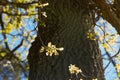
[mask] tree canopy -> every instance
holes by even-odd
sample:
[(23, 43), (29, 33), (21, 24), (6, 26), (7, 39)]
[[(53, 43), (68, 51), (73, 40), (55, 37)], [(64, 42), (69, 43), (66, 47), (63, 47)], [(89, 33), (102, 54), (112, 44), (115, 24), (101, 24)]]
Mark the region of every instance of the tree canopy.
[[(53, 16), (51, 17), (50, 18), (49, 14), (55, 14), (54, 9), (53, 12), (48, 12), (53, 8), (50, 8), (53, 2), (57, 5), (58, 2), (54, 1), (56, 0), (1, 0), (0, 3), (0, 55), (0, 79), (3, 80), (8, 80), (12, 79), (15, 80), (20, 79), (22, 80), (23, 75), (27, 78), (28, 78), (30, 67), (31, 69), (30, 64), (28, 66), (28, 62), (27, 55), (31, 52), (30, 47), (34, 45), (31, 44), (35, 41), (36, 37), (39, 37), (39, 42), (40, 40), (42, 46), (40, 48), (39, 46), (40, 57), (42, 53), (43, 54), (45, 54), (41, 56), (46, 56), (49, 58), (45, 58), (52, 60), (52, 58), (56, 60), (55, 56), (60, 56), (60, 58), (62, 53), (65, 49), (64, 46), (55, 44), (51, 41), (47, 40), (53, 37), (53, 33), (59, 29), (59, 25), (62, 25), (62, 21), (61, 24), (58, 24), (59, 20), (54, 20), (54, 18), (52, 17), (57, 17), (62, 18), (57, 15), (59, 14), (66, 18), (73, 20), (68, 16), (67, 18), (64, 12), (68, 10), (72, 10), (71, 7), (71, 6), (60, 5), (64, 8), (63, 13), (62, 12), (60, 13), (56, 11), (57, 14)], [(117, 76), (114, 80), (119, 80), (120, 76), (120, 57), (119, 53), (120, 51), (119, 46), (119, 42), (120, 36), (119, 38), (120, 30), (120, 0), (86, 0), (82, 1), (76, 0), (75, 1), (71, 0), (66, 0), (65, 4), (66, 3), (72, 2), (70, 3), (76, 6), (72, 6), (72, 7), (76, 9), (74, 10), (73, 11), (75, 15), (72, 16), (74, 16), (78, 15), (76, 10), (78, 6), (77, 7), (76, 4), (81, 2), (85, 4), (79, 6), (81, 7), (79, 8), (83, 7), (87, 10), (89, 10), (85, 12), (90, 15), (83, 17), (85, 19), (81, 19), (86, 22), (85, 26), (90, 25), (90, 29), (86, 32), (82, 34), (84, 38), (91, 40), (89, 41), (94, 41), (98, 43), (99, 45), (99, 49), (101, 49), (102, 60), (107, 62), (103, 69), (103, 73), (111, 64), (113, 65), (116, 72)], [(74, 80), (78, 80), (78, 79), (82, 80), (82, 77), (86, 77), (86, 76), (80, 67), (76, 65), (71, 63), (68, 67), (68, 71), (72, 78), (69, 79)], [(54, 24), (55, 26), (58, 25), (58, 27), (51, 27), (47, 28), (48, 24), (52, 25)], [(80, 35), (75, 35), (78, 33), (72, 32), (75, 33), (75, 34), (71, 34), (72, 38), (74, 36), (78, 36)], [(92, 77), (92, 80), (100, 80), (95, 77)], [(74, 49), (79, 48), (76, 45)], [(61, 8), (56, 6), (57, 9)], [(65, 22), (69, 24), (69, 21), (67, 22), (68, 21)], [(46, 35), (50, 37), (48, 39)], [(102, 54), (104, 50), (105, 54)], [(79, 79), (79, 73), (81, 77)], [(46, 22), (48, 19), (48, 23)], [(69, 43), (69, 39), (68, 37), (68, 41)], [(92, 21), (88, 20), (91, 19)], [(50, 21), (53, 20), (54, 22)], [(92, 22), (91, 24), (88, 23)], [(51, 30), (52, 32), (48, 31)], [(46, 30), (46, 32), (43, 31)], [(70, 28), (73, 29), (75, 28)], [(56, 38), (57, 40), (57, 35)], [(38, 47), (37, 45), (36, 48)], [(72, 11), (71, 12), (72, 15)]]

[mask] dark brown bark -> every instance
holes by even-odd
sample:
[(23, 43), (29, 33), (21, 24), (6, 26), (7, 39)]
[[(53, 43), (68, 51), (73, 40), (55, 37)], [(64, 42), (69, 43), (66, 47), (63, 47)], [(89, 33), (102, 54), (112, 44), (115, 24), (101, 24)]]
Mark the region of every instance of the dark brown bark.
[[(88, 1), (86, 0), (49, 0), (46, 2), (49, 2), (50, 6), (45, 9), (47, 12), (48, 17), (45, 19), (43, 19), (46, 24), (46, 27), (41, 27), (39, 24), (39, 31), (38, 36), (34, 42), (33, 41), (32, 46), (29, 51), (28, 59), (30, 67), (30, 71), (29, 80), (68, 80), (70, 77), (69, 70), (68, 72), (68, 67), (70, 64), (74, 64), (80, 68), (81, 68), (84, 75), (80, 75), (77, 77), (82, 78), (85, 80), (91, 80), (94, 78), (98, 78), (98, 80), (104, 80), (104, 74), (102, 65), (102, 61), (100, 52), (97, 41), (91, 40), (87, 38), (87, 33), (89, 30), (93, 30), (92, 24), (92, 19), (90, 15), (90, 13), (88, 9)], [(42, 45), (41, 41), (41, 39), (46, 46), (48, 42), (53, 42), (51, 43), (56, 44), (57, 47), (64, 47), (64, 51), (60, 52), (58, 53), (61, 53), (57, 56), (56, 56), (48, 57), (50, 56), (45, 56), (45, 54), (39, 52), (40, 49)]]
[(113, 8), (111, 5), (106, 3), (106, 0), (93, 0), (97, 6), (101, 9), (102, 17), (108, 21), (110, 24), (111, 22), (112, 27), (113, 25), (114, 27), (118, 33), (119, 35), (120, 33), (120, 21), (119, 16), (120, 8), (119, 10), (120, 1), (119, 0), (115, 0), (115, 4), (113, 6), (114, 6), (114, 10)]

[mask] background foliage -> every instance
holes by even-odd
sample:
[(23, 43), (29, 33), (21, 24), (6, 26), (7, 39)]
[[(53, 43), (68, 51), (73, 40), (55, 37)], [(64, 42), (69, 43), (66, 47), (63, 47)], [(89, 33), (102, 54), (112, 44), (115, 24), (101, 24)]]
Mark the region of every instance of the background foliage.
[[(41, 1), (35, 0), (1, 0), (0, 3), (0, 47), (0, 80), (4, 79), (5, 80), (16, 80), (23, 79), (23, 77), (28, 77), (29, 69), (28, 63), (27, 60), (28, 51), (32, 43), (37, 35), (37, 26), (38, 22), (45, 27), (46, 27), (45, 23), (40, 19), (38, 18), (38, 12), (39, 8), (41, 11), (44, 7), (49, 6), (48, 3), (42, 3)], [(109, 22), (113, 23), (113, 25), (117, 25), (115, 23), (109, 20), (102, 19), (104, 18), (104, 14), (101, 16), (100, 17), (101, 13), (97, 12), (95, 12), (96, 17), (93, 18), (97, 18), (96, 19), (94, 27), (94, 31), (89, 31), (87, 36), (84, 36), (92, 40), (98, 40), (99, 45), (101, 50), (103, 54), (103, 61), (105, 62), (103, 66), (104, 66), (105, 70), (108, 68), (113, 69), (116, 74), (117, 74), (118, 78), (120, 77), (120, 69), (119, 44), (120, 37), (116, 31)], [(49, 51), (48, 48), (52, 50), (55, 49), (62, 51), (64, 49), (62, 48), (57, 48), (51, 43), (52, 48), (48, 45), (47, 50), (45, 47), (43, 51), (45, 50)], [(108, 4), (110, 5), (114, 5), (116, 1), (112, 0), (107, 0)], [(46, 12), (42, 10), (40, 15), (47, 18)], [(48, 55), (52, 53), (59, 54), (51, 50)], [(109, 67), (112, 63), (113, 67)], [(98, 10), (95, 11), (99, 11), (99, 8)], [(103, 13), (105, 13), (104, 10)], [(80, 71), (81, 72), (79, 69), (78, 72)], [(75, 71), (71, 72), (74, 73), (74, 72)], [(104, 0), (100, 0), (102, 1)]]

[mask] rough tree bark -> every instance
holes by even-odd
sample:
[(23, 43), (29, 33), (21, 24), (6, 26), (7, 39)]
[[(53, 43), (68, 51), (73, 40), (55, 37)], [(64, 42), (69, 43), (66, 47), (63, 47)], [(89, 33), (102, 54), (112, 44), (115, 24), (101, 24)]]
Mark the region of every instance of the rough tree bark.
[[(38, 36), (34, 42), (33, 42), (31, 47), (29, 51), (28, 59), (30, 67), (30, 71), (29, 80), (68, 80), (70, 77), (69, 70), (68, 72), (68, 67), (70, 64), (74, 64), (80, 68), (81, 68), (84, 75), (85, 76), (81, 75), (77, 76), (80, 78), (83, 78), (83, 80), (91, 80), (94, 78), (98, 78), (98, 80), (104, 80), (104, 72), (102, 64), (101, 54), (98, 46), (97, 39), (96, 41), (88, 39), (87, 36), (87, 32), (93, 30), (92, 23), (93, 25), (93, 18), (92, 18), (90, 13), (88, 7), (89, 0), (43, 0), (49, 3), (49, 6), (44, 10), (48, 13), (47, 15), (48, 17), (47, 18), (43, 18), (43, 22), (45, 22), (46, 26), (47, 27), (42, 27), (39, 23), (38, 28), (39, 26), (38, 35)], [(64, 47), (64, 51), (61, 52), (60, 51), (58, 56), (53, 56), (51, 57), (45, 56), (45, 54), (39, 52), (40, 49), (42, 45), (41, 39), (46, 46), (48, 42), (53, 42), (51, 43), (56, 44), (57, 47)]]

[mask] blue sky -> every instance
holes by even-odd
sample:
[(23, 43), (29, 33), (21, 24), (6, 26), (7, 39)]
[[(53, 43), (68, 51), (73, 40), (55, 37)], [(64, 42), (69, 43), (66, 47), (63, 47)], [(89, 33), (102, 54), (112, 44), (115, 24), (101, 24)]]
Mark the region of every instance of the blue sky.
[[(100, 22), (100, 20), (103, 20), (101, 17), (100, 19), (96, 24), (101, 26), (96, 26), (95, 29), (95, 31), (97, 31), (101, 34), (97, 37), (101, 37), (99, 36), (104, 35), (104, 32), (98, 27), (102, 27), (105, 31), (105, 33), (110, 33), (110, 35), (115, 34), (117, 33), (115, 29), (116, 28), (113, 28), (111, 24), (110, 24), (106, 21), (103, 23)], [(114, 67), (112, 63), (110, 63), (110, 64), (107, 69), (106, 69), (104, 74), (106, 79), (107, 80), (113, 80), (118, 77), (117, 76), (117, 75)], [(118, 42), (114, 43), (116, 44), (109, 43), (110, 47), (111, 46), (110, 50), (108, 50), (108, 52), (111, 56), (115, 55), (118, 51), (120, 47), (120, 43)], [(102, 46), (100, 41), (98, 42), (99, 44), (99, 46), (101, 50), (103, 57), (104, 58), (108, 58), (108, 55), (107, 57), (106, 52), (103, 46)], [(109, 62), (109, 60), (105, 59), (103, 59), (103, 66), (105, 67)], [(112, 37), (110, 36), (106, 36), (105, 39), (105, 41), (103, 39), (103, 41), (104, 43), (107, 39), (108, 40)], [(120, 40), (120, 36), (119, 35), (116, 41), (119, 41)], [(115, 35), (116, 36), (111, 36), (114, 38), (117, 36)]]
[[(31, 31), (37, 26), (37, 22), (34, 23), (34, 17), (30, 18), (31, 17), (25, 17), (27, 18), (23, 18), (22, 21), (23, 24), (20, 28), (21, 31), (15, 30), (14, 30), (10, 33), (13, 35), (19, 34), (23, 34), (28, 35), (30, 36), (25, 36), (17, 35), (16, 38), (16, 39), (13, 43), (13, 39), (14, 37), (10, 35), (7, 35), (8, 41), (9, 46), (11, 43), (10, 49), (12, 49), (16, 47), (18, 45), (19, 45), (21, 40), (24, 39), (24, 45), (17, 50), (16, 53), (17, 51), (20, 55), (21, 53), (22, 60), (25, 60), (27, 56), (28, 52), (29, 49), (31, 45), (30, 43), (33, 41), (34, 41), (33, 38), (30, 37), (34, 37), (35, 39), (36, 35), (36, 31)], [(105, 71), (105, 76), (106, 80), (114, 80), (117, 76), (116, 72), (113, 65), (111, 63)], [(111, 34), (116, 34), (116, 30), (107, 22), (104, 23), (106, 24), (101, 24), (98, 20), (97, 25), (103, 26), (105, 29), (105, 31), (110, 33)], [(111, 55), (111, 56), (115, 54), (118, 50), (120, 47), (120, 43), (118, 42), (117, 41), (115, 45), (111, 45), (114, 50), (113, 52), (109, 51), (109, 52)], [(103, 47), (101, 45), (98, 47), (100, 47), (102, 54), (104, 58), (107, 58), (106, 54), (105, 56), (106, 53)], [(98, 30), (101, 36), (102, 34), (103, 36), (103, 31), (100, 30), (98, 26), (96, 26), (95, 30)], [(109, 61), (104, 59), (103, 60), (103, 66), (105, 67)], [(0, 34), (0, 41), (4, 41), (3, 38), (2, 34), (1, 36)], [(117, 38), (119, 42), (120, 38), (120, 37)], [(3, 42), (1, 43), (0, 44), (4, 46)], [(25, 78), (22, 78), (22, 80), (25, 80)], [(106, 37), (109, 38), (110, 38), (110, 36)], [(21, 77), (24, 77), (22, 74)], [(1, 26), (0, 28), (1, 30)], [(99, 43), (100, 45), (100, 42)]]
[[(16, 36), (16, 40), (13, 42), (12, 42), (13, 36), (7, 35), (8, 40), (8, 44), (11, 44), (12, 43), (12, 46), (10, 48), (12, 49), (19, 44), (22, 39), (24, 39), (25, 43), (24, 41), (24, 46), (20, 47), (17, 51), (18, 52), (21, 54), (22, 58), (22, 60), (26, 59), (28, 52), (29, 49), (31, 45), (29, 41), (31, 41), (31, 38), (30, 38), (26, 36), (22, 36), (20, 35)], [(24, 25), (19, 29), (24, 31), (19, 32), (20, 34), (24, 34), (36, 37), (36, 33), (35, 31), (31, 31), (37, 26), (37, 23), (32, 23), (34, 22), (34, 18), (35, 17), (31, 18), (27, 17), (29, 18), (24, 18), (22, 21), (22, 22)], [(113, 65), (111, 63), (109, 66), (105, 71), (105, 76), (106, 80), (114, 80), (117, 76), (116, 72)], [(108, 23), (106, 21), (104, 25), (99, 22), (97, 22), (97, 25), (99, 25), (105, 27), (106, 31), (107, 32), (111, 32), (109, 33), (114, 34), (116, 33), (115, 29)], [(116, 54), (114, 53), (117, 52), (120, 46), (119, 42), (118, 44), (117, 42), (115, 48), (114, 45), (112, 45), (114, 49), (114, 52), (111, 53), (110, 51), (111, 56), (112, 55)], [(106, 53), (103, 47), (100, 45), (100, 48), (102, 52), (103, 57), (106, 58), (108, 57), (105, 55)], [(103, 66), (105, 67), (109, 61), (108, 60), (104, 60), (103, 58), (103, 64), (104, 62)], [(102, 34), (103, 36), (103, 31), (100, 31), (100, 29), (98, 29), (98, 26), (96, 26), (95, 30), (98, 30), (101, 36)], [(18, 34), (18, 32), (19, 31), (15, 30), (10, 33), (14, 35), (17, 34)], [(21, 77), (23, 78), (22, 80), (24, 80), (24, 78), (22, 77), (24, 77), (22, 73)], [(107, 26), (110, 26), (110, 28), (107, 28)], [(0, 36), (1, 38), (0, 39), (3, 39), (1, 35)], [(117, 39), (120, 40), (120, 37)], [(26, 33), (29, 32), (31, 33)]]

